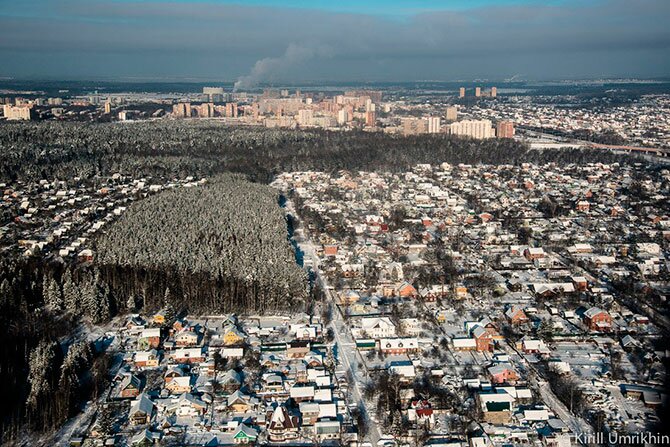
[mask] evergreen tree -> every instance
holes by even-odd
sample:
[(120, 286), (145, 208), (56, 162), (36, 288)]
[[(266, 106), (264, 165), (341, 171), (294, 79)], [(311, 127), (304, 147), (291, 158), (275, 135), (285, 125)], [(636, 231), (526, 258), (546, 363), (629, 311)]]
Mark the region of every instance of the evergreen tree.
[(44, 301), (45, 305), (49, 306), (54, 310), (58, 311), (63, 309), (63, 298), (61, 289), (59, 285), (55, 279), (50, 275), (45, 274), (43, 278), (43, 291)]

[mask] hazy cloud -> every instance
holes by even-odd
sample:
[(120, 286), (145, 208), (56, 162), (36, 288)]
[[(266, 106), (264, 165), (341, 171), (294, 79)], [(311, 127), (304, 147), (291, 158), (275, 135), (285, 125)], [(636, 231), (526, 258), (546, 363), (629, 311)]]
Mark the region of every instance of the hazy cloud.
[(284, 74), (291, 68), (307, 60), (317, 57), (321, 57), (330, 53), (327, 48), (290, 44), (283, 55), (279, 57), (265, 58), (257, 61), (249, 74), (238, 78), (234, 85), (234, 90), (249, 89), (255, 87), (262, 82), (273, 81)]
[(314, 10), (169, 1), (63, 0), (23, 0), (19, 2), (0, 2), (0, 75), (43, 77), (129, 76), (194, 77), (237, 81), (248, 86), (264, 81), (307, 80), (397, 80), (474, 78), (478, 77), (501, 78), (521, 72), (537, 78), (545, 78), (622, 75), (655, 76), (670, 74), (670, 32), (665, 22), (670, 15), (670, 2), (663, 0), (574, 0), (552, 5), (530, 4), (422, 12), (397, 18), (365, 14), (337, 13)]

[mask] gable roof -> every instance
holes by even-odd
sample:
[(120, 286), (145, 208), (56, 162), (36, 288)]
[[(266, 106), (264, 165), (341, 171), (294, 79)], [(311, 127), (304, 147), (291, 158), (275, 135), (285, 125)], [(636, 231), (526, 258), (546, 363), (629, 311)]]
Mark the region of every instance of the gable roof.
[(279, 405), (274, 411), (270, 420), (269, 429), (289, 429), (298, 428), (298, 424), (297, 417), (289, 415), (288, 411), (285, 406)]
[(129, 413), (131, 416), (139, 412), (144, 414), (151, 415), (154, 407), (154, 404), (148, 396), (143, 392), (132, 404), (131, 408)]

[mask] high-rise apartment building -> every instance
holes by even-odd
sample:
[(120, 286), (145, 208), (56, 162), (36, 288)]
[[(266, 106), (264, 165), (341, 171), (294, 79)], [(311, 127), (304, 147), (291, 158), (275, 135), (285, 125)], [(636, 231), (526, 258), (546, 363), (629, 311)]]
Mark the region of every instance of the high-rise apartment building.
[(428, 133), (439, 133), (440, 131), (440, 117), (429, 117), (428, 120)]
[(376, 114), (374, 110), (371, 110), (367, 112), (366, 113), (365, 123), (366, 127), (374, 127), (376, 123)]
[(8, 120), (32, 120), (32, 107), (28, 105), (14, 106), (10, 104), (4, 104), (3, 109), (4, 117)]
[(497, 88), (494, 86), (495, 87), (491, 87), (491, 96), (492, 98), (496, 98), (497, 96)]
[(238, 114), (238, 108), (236, 103), (227, 103), (226, 105), (226, 109), (225, 113), (226, 117), (235, 118), (237, 118)]
[(492, 138), (494, 135), (494, 131), (490, 120), (465, 120), (450, 124), (449, 131), (452, 135), (464, 136), (479, 139)]
[(172, 114), (174, 117), (183, 118), (190, 118), (192, 114), (191, 108), (191, 104), (189, 103), (179, 103), (173, 105), (173, 110)]
[(481, 97), (481, 87), (476, 87), (475, 90), (475, 96), (477, 97)]
[(192, 107), (194, 108), (196, 112), (198, 117), (205, 118), (207, 118), (214, 117), (214, 113), (215, 107), (213, 103), (202, 103), (202, 104), (194, 106)]
[(308, 109), (303, 109), (298, 111), (298, 118), (297, 120), (298, 124), (304, 126), (308, 126), (312, 125), (313, 115), (313, 111)]
[(224, 89), (221, 87), (203, 87), (203, 94), (208, 102), (223, 102), (224, 94)]
[(382, 99), (382, 95), (383, 95), (381, 91), (367, 90), (352, 90), (344, 92), (344, 96), (351, 97), (369, 97), (372, 102), (376, 103), (380, 103)]
[(459, 98), (464, 98), (465, 96), (465, 89), (464, 87), (460, 87), (459, 90)]
[(402, 133), (405, 135), (422, 134), (428, 132), (428, 122), (426, 119), (418, 118), (404, 118), (401, 120), (402, 128)]
[(451, 107), (447, 107), (445, 114), (445, 118), (447, 122), (456, 121), (457, 119), (457, 108), (454, 106), (449, 106)]
[(337, 112), (337, 124), (339, 125), (345, 125), (348, 119), (348, 115), (347, 110), (343, 108)]
[(506, 121), (501, 121), (497, 123), (496, 130), (496, 136), (499, 138), (513, 138), (515, 134), (514, 122)]

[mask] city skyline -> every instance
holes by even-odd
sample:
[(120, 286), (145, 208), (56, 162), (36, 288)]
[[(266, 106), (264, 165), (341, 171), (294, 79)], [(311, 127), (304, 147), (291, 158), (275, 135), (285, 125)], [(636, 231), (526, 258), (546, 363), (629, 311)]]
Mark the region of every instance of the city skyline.
[(340, 81), (398, 81), (519, 78), (540, 80), (612, 77), (666, 77), (670, 70), (670, 38), (663, 21), (670, 11), (668, 2), (649, 0), (634, 3), (617, 0), (561, 1), (546, 2), (481, 0), (474, 2), (432, 0), (418, 4), (405, 1), (379, 2), (338, 2), (337, 7), (324, 2), (291, 1), (280, 6), (275, 2), (259, 0), (243, 2), (211, 1), (67, 0), (55, 2), (33, 0), (17, 3), (0, 3), (0, 25), (5, 31), (0, 39), (0, 55), (4, 59), (0, 76), (27, 79), (190, 79), (236, 81), (246, 87), (262, 83)]

